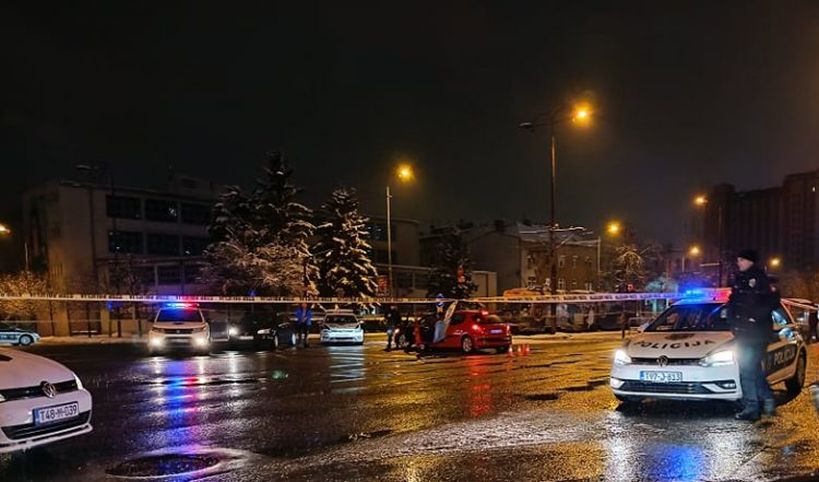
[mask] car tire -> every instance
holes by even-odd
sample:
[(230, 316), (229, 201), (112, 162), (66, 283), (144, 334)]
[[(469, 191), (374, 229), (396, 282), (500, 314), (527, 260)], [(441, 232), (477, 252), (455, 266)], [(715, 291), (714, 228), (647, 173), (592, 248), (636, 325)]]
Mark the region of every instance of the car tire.
[(21, 346), (28, 346), (32, 344), (33, 342), (33, 338), (29, 335), (22, 335), (18, 340), (18, 344)]
[(497, 348), (497, 353), (501, 354), (503, 353), (507, 353), (510, 349), (510, 345), (506, 345)]
[(475, 351), (474, 340), (469, 336), (464, 336), (461, 340), (461, 348), (463, 353), (467, 354), (471, 353)]
[(407, 339), (406, 334), (402, 333), (400, 333), (396, 340), (396, 347), (402, 349), (406, 347), (407, 343)]
[(273, 350), (277, 350), (279, 348), (280, 344), (279, 336), (277, 332), (273, 337), (271, 341)]
[(291, 333), (289, 343), (291, 347), (295, 347), (297, 344), (297, 337), (295, 333)]
[(803, 350), (797, 360), (796, 372), (793, 377), (785, 381), (786, 388), (790, 396), (794, 397), (800, 393), (804, 385), (806, 374), (806, 356)]

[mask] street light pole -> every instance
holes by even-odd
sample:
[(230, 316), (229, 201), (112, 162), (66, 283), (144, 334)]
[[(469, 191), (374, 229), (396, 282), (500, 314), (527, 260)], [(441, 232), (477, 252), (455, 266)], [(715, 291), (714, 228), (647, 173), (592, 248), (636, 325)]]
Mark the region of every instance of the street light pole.
[(391, 194), (389, 184), (386, 187), (386, 215), (387, 233), (388, 277), (389, 287), (388, 294), (391, 298), (393, 291), (393, 275), (392, 252), (391, 214)]
[[(590, 121), (591, 115), (590, 107), (586, 104), (579, 104), (570, 110), (566, 104), (561, 104), (547, 114), (549, 118), (544, 122), (524, 122), (519, 124), (520, 128), (531, 130), (541, 126), (548, 126), (550, 139), (550, 210), (549, 233), (550, 281), (550, 295), (557, 294), (557, 269), (555, 231), (557, 227), (556, 208), (556, 168), (557, 156), (556, 135), (555, 131), (558, 123), (569, 120), (582, 124), (586, 124)], [(557, 325), (555, 304), (551, 304), (552, 331), (556, 333)], [(539, 117), (540, 118), (548, 113), (543, 113)]]
[[(550, 149), (551, 157), (550, 180), (550, 220), (549, 233), (550, 267), (550, 294), (555, 295), (557, 292), (557, 267), (556, 258), (555, 231), (557, 227), (556, 214), (556, 137), (554, 132), (555, 126), (554, 118), (550, 123)], [(552, 328), (556, 333), (556, 318), (552, 317)]]

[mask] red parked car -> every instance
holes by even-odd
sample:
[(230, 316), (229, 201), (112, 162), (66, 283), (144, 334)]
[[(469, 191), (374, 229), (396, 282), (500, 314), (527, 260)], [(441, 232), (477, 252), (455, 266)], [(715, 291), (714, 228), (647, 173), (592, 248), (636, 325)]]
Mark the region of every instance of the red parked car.
[(426, 316), (420, 321), (415, 330), (416, 345), (422, 350), (457, 349), (467, 353), (485, 349), (496, 349), (499, 354), (509, 351), (512, 342), (510, 326), (502, 321), (499, 316), (490, 314), (484, 310), (462, 310), (454, 312), (446, 328), (446, 336), (436, 344), (432, 342), (438, 317), (434, 314)]

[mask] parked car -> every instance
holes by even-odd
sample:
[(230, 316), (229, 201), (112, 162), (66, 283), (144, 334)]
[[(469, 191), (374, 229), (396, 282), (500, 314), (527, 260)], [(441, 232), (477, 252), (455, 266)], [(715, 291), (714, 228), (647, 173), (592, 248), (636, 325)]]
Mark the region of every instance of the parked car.
[[(720, 297), (705, 296), (682, 300), (671, 307), (645, 328), (641, 334), (627, 341), (623, 347), (615, 352), (611, 373), (610, 385), (617, 399), (632, 403), (648, 398), (711, 400), (716, 399), (734, 401), (742, 398), (736, 346), (726, 314), (727, 292), (718, 293)], [(790, 312), (782, 305), (773, 310), (773, 339), (769, 345), (765, 363), (769, 368), (767, 379), (772, 384), (783, 382), (790, 393), (794, 396), (801, 391), (805, 381), (807, 357), (806, 347)]]
[(92, 398), (76, 374), (64, 366), (50, 359), (13, 349), (0, 349), (0, 453), (15, 452), (73, 437), (93, 431), (90, 423), (92, 408)]
[(363, 345), (364, 341), (364, 331), (358, 318), (352, 310), (330, 310), (325, 313), (325, 317), (321, 323), (320, 336), (320, 343), (325, 344), (348, 343)]
[[(502, 321), (499, 316), (490, 314), (487, 310), (461, 310), (454, 312), (449, 320), (439, 320), (438, 314), (432, 314), (422, 317), (416, 328), (422, 341), (419, 347), (422, 351), (455, 349), (467, 353), (485, 349), (494, 349), (499, 353), (507, 352), (511, 346), (512, 340), (510, 326)], [(442, 340), (435, 342), (434, 337), (436, 323), (445, 323), (445, 334)]]
[(296, 346), (297, 338), (293, 324), (290, 319), (290, 313), (276, 313), (269, 310), (258, 309), (244, 314), (239, 322), (231, 324), (228, 329), (229, 343), (233, 347), (244, 341), (252, 341), (255, 349), (266, 347), (274, 349), (284, 346)]
[(40, 335), (34, 331), (8, 325), (4, 323), (0, 323), (0, 345), (10, 345), (27, 346), (40, 341)]
[(168, 303), (158, 310), (154, 318), (154, 322), (149, 334), (149, 349), (151, 353), (181, 349), (187, 349), (202, 353), (209, 353), (211, 343), (210, 328), (202, 312), (195, 303)]

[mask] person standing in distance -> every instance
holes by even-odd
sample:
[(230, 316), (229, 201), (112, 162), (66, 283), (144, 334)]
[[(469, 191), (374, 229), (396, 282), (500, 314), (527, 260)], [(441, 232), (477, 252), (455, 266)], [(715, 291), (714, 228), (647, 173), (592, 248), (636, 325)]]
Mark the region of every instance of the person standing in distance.
[(400, 326), (401, 316), (398, 306), (393, 304), (388, 309), (385, 314), (385, 318), (387, 329), (387, 342), (386, 351), (391, 351), (394, 334), (396, 327)]
[(312, 324), (312, 311), (308, 304), (309, 303), (302, 303), (296, 308), (295, 313), (297, 333), (304, 348), (309, 346), (308, 337), (310, 328)]
[(738, 269), (727, 306), (730, 325), (737, 344), (739, 369), (743, 408), (735, 417), (740, 420), (754, 421), (760, 419), (760, 404), (762, 404), (766, 415), (775, 415), (775, 402), (762, 364), (766, 356), (768, 346), (773, 336), (772, 313), (779, 303), (781, 296), (763, 269), (758, 266), (759, 257), (756, 251), (747, 249), (739, 253), (737, 259)]

